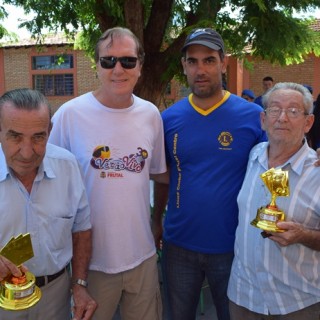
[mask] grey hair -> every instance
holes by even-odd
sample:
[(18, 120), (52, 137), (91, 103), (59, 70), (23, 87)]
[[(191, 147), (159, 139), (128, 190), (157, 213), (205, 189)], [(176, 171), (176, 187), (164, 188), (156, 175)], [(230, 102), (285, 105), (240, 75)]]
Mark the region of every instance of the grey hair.
[(109, 38), (111, 39), (109, 46), (111, 46), (114, 38), (120, 38), (126, 36), (127, 36), (131, 37), (134, 41), (136, 45), (137, 57), (141, 64), (143, 64), (144, 60), (145, 53), (143, 47), (141, 43), (135, 34), (130, 30), (126, 28), (118, 27), (116, 27), (109, 29), (104, 32), (99, 39), (95, 47), (95, 51), (94, 58), (96, 63), (98, 63), (100, 57), (99, 56), (100, 43)]
[(313, 110), (313, 97), (309, 90), (302, 85), (297, 83), (289, 82), (282, 82), (275, 84), (262, 98), (262, 103), (265, 109), (268, 107), (269, 100), (272, 93), (278, 90), (282, 89), (286, 90), (287, 89), (293, 90), (301, 93), (303, 97), (303, 102), (306, 113), (311, 114)]
[(5, 103), (10, 102), (13, 104), (16, 109), (26, 110), (28, 111), (35, 110), (39, 110), (42, 105), (47, 106), (49, 113), (49, 119), (51, 119), (52, 112), (47, 100), (43, 94), (39, 91), (26, 88), (16, 89), (7, 92), (3, 94), (0, 98), (0, 119), (1, 117), (1, 112), (3, 107)]

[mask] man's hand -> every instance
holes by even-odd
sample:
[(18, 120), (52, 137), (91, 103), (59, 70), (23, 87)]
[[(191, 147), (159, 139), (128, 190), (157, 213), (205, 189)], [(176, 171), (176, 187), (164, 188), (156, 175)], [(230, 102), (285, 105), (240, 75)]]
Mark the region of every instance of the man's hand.
[[(77, 232), (73, 233), (73, 247), (72, 270), (72, 274), (74, 279), (86, 279), (88, 266), (90, 260), (91, 254), (91, 234), (92, 232), (90, 228), (89, 230)], [(88, 292), (86, 288), (78, 284), (74, 284), (72, 290), (73, 288), (74, 310), (74, 316), (73, 320), (89, 320), (92, 316), (97, 307), (97, 303), (92, 299)]]
[(303, 233), (304, 229), (302, 225), (292, 222), (279, 222), (278, 221), (277, 226), (282, 229), (283, 229), (287, 230), (283, 232), (268, 232), (272, 235), (268, 238), (276, 242), (280, 245), (283, 246), (287, 246), (295, 243), (299, 243), (301, 241), (301, 237)]
[(12, 275), (16, 277), (20, 277), (24, 274), (22, 273), (27, 271), (27, 269), (23, 266), (21, 266), (21, 269), (14, 264), (10, 261), (4, 257), (0, 255), (0, 282), (8, 276)]
[(93, 300), (87, 291), (87, 289), (83, 287), (78, 285), (74, 285), (73, 288), (74, 311), (74, 316), (72, 320), (87, 320), (91, 319), (97, 307), (97, 303)]
[(286, 222), (282, 221), (277, 223), (277, 226), (282, 229), (287, 230), (284, 232), (268, 232), (272, 235), (268, 238), (276, 242), (281, 246), (288, 246), (294, 244), (301, 244), (313, 250), (320, 251), (320, 231), (318, 230), (307, 229), (301, 224), (290, 221)]
[(152, 232), (154, 237), (155, 243), (157, 249), (160, 250), (162, 249), (162, 236), (163, 232), (162, 219), (159, 221), (159, 219), (152, 219)]

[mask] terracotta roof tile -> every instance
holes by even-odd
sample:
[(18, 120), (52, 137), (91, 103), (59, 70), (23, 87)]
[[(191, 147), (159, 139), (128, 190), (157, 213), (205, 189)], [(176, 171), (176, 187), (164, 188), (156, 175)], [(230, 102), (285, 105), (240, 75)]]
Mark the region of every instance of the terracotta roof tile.
[(57, 33), (55, 34), (48, 34), (42, 39), (34, 39), (32, 38), (22, 39), (15, 42), (11, 41), (12, 42), (6, 42), (1, 44), (0, 46), (6, 48), (22, 47), (26, 47), (38, 45), (45, 45), (47, 46), (72, 44), (74, 43), (74, 39), (70, 37), (67, 37), (65, 34), (61, 33)]

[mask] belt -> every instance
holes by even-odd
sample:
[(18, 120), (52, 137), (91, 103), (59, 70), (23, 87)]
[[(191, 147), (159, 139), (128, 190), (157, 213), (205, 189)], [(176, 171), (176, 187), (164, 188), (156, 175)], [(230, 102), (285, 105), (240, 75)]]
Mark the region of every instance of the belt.
[(63, 269), (56, 273), (52, 275), (42, 276), (36, 277), (36, 281), (35, 282), (38, 287), (42, 287), (42, 286), (46, 285), (56, 279), (60, 276), (65, 272), (66, 268), (63, 268)]

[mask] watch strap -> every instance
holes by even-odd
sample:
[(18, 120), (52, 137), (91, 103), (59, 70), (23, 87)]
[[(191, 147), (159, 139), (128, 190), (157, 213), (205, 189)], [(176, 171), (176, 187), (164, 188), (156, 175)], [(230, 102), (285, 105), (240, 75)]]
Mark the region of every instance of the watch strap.
[(88, 287), (88, 282), (85, 280), (78, 278), (79, 279), (75, 279), (73, 282), (73, 284), (76, 284), (86, 288)]

